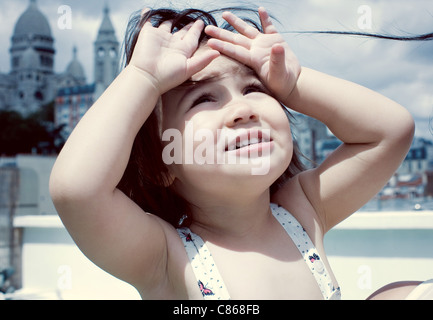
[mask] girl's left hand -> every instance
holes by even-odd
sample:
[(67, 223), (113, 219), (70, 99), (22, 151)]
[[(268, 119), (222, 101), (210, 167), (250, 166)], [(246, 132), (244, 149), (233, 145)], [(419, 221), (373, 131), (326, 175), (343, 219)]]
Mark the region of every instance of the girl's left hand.
[(254, 70), (270, 91), (283, 103), (287, 104), (290, 98), (290, 95), (295, 86), (301, 70), (301, 68), (297, 58), (273, 25), (270, 18), (265, 9), (261, 7), (258, 10), (264, 34), (258, 30), (233, 14), (229, 12), (223, 12), (223, 18), (240, 33), (236, 33), (213, 26), (207, 26), (205, 32), (212, 37), (207, 43), (210, 47), (248, 66)]

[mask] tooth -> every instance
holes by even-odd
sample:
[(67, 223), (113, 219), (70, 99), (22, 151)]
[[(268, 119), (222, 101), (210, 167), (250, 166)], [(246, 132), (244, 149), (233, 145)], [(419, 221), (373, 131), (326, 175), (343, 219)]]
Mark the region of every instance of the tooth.
[(236, 145), (232, 145), (228, 147), (228, 150), (231, 151), (236, 149)]
[(255, 144), (259, 143), (259, 139), (257, 138), (251, 138), (250, 140), (250, 144)]
[(249, 140), (248, 139), (244, 139), (246, 140), (241, 141), (240, 146), (241, 144), (241, 147), (247, 146), (249, 144)]

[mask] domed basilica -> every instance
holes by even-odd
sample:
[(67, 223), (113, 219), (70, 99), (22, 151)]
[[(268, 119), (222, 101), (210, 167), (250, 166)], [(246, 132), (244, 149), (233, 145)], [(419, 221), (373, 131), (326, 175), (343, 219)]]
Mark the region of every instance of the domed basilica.
[(88, 85), (83, 67), (78, 59), (78, 51), (76, 47), (71, 48), (72, 59), (64, 72), (55, 74), (54, 65), (56, 51), (50, 25), (46, 17), (39, 9), (35, 0), (30, 0), (29, 5), (16, 22), (11, 40), (10, 54), (11, 70), (8, 74), (0, 74), (0, 110), (16, 110), (25, 116), (40, 109), (45, 104), (56, 101), (56, 110), (62, 114), (56, 115), (57, 122), (70, 122), (70, 113), (73, 103), (78, 102), (77, 108), (86, 109), (80, 111), (81, 115), (86, 111), (97, 97), (112, 81), (118, 73), (119, 61), (118, 53), (119, 43), (116, 38), (114, 29), (110, 19), (108, 7), (104, 8), (103, 19), (96, 39), (94, 43), (94, 83)]

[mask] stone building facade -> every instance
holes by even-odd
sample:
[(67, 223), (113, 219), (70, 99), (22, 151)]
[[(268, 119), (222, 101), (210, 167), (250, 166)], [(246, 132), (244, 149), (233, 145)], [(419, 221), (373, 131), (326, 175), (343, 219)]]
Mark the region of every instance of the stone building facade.
[[(25, 116), (39, 110), (43, 106), (53, 101), (61, 94), (61, 106), (58, 108), (63, 115), (56, 117), (56, 125), (73, 123), (64, 113), (68, 110), (64, 104), (78, 100), (68, 95), (85, 90), (88, 94), (89, 88), (93, 90), (91, 99), (86, 99), (86, 103), (92, 103), (111, 82), (117, 75), (119, 64), (119, 43), (116, 37), (114, 28), (109, 16), (108, 6), (104, 8), (103, 17), (97, 37), (94, 43), (94, 83), (88, 83), (85, 74), (84, 69), (79, 60), (78, 47), (72, 48), (72, 59), (64, 72), (56, 73), (54, 69), (56, 50), (54, 45), (55, 41), (48, 19), (40, 10), (35, 0), (30, 0), (27, 8), (19, 17), (16, 23), (11, 37), (10, 58), (10, 73), (0, 73), (0, 110), (16, 111)], [(87, 109), (91, 105), (86, 105)]]

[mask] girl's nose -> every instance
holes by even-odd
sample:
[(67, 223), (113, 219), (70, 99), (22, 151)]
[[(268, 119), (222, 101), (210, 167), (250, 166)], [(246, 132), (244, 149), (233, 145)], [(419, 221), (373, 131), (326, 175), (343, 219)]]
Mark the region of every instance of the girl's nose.
[(226, 127), (232, 127), (241, 124), (245, 124), (249, 122), (255, 122), (259, 120), (259, 116), (250, 105), (246, 102), (235, 102), (228, 108), (227, 112)]

